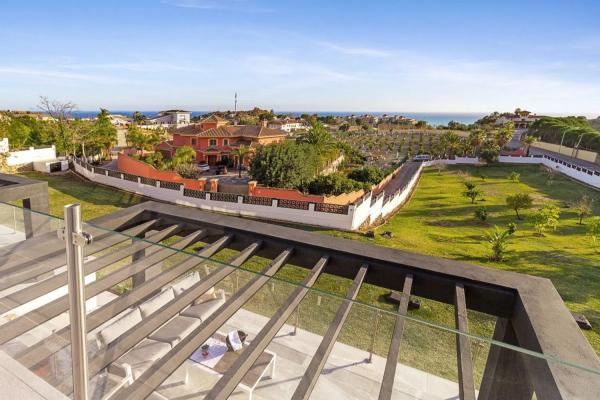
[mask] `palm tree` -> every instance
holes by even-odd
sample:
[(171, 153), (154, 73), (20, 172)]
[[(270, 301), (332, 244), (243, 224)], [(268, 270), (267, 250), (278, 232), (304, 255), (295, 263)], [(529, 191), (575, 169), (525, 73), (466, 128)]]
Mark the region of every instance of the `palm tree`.
[(188, 146), (182, 146), (176, 150), (175, 154), (172, 159), (172, 164), (174, 168), (180, 165), (186, 164), (190, 164), (196, 157), (196, 151), (192, 147)]
[(469, 142), (473, 148), (475, 154), (476, 156), (478, 152), (480, 147), (483, 143), (485, 140), (486, 136), (485, 132), (481, 129), (477, 129), (475, 130), (470, 132), (469, 137)]
[(250, 153), (251, 149), (247, 146), (243, 144), (240, 144), (238, 148), (233, 150), (233, 155), (238, 157), (238, 168), (239, 178), (241, 178), (242, 169), (243, 161), (244, 157), (249, 153)]
[(526, 156), (529, 156), (530, 152), (530, 148), (532, 144), (536, 141), (536, 138), (533, 136), (527, 135), (524, 140), (524, 142), (526, 145)]

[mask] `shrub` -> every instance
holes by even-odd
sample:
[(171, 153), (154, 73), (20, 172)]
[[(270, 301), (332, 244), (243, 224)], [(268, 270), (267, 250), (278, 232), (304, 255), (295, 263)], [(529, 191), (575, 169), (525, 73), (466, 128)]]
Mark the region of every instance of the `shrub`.
[(517, 229), (517, 225), (513, 222), (509, 222), (511, 223), (507, 224), (507, 229), (511, 235), (515, 233)]
[(392, 172), (389, 168), (380, 169), (373, 167), (362, 167), (364, 168), (355, 169), (349, 172), (347, 176), (350, 179), (360, 182), (369, 183), (373, 185), (377, 184), (386, 177), (385, 176)]
[[(333, 173), (328, 175), (319, 176), (308, 184), (308, 189), (311, 194), (326, 195), (338, 195), (362, 189), (369, 190), (369, 185), (364, 183), (353, 180), (340, 173)], [(367, 188), (364, 188), (366, 184)]]
[(500, 147), (497, 145), (493, 144), (489, 144), (480, 150), (480, 158), (486, 162), (488, 164), (490, 164), (497, 161), (500, 153)]
[(594, 217), (590, 222), (588, 226), (588, 234), (592, 239), (594, 246), (600, 246), (600, 217)]
[(487, 211), (484, 207), (478, 207), (474, 212), (475, 217), (482, 222), (484, 222), (486, 221), (488, 216)]
[(507, 178), (513, 182), (519, 182), (520, 180), (520, 174), (515, 171), (512, 171)]
[(202, 171), (200, 171), (194, 164), (188, 163), (190, 164), (183, 164), (177, 165), (175, 169), (178, 174), (184, 178), (191, 179), (197, 179), (202, 176)]
[(471, 199), (471, 204), (475, 204), (474, 203), (478, 197), (481, 197), (482, 193), (482, 191), (477, 188), (476, 185), (471, 182), (466, 181), (465, 185), (467, 189), (463, 192), (463, 195), (468, 198)]
[(530, 219), (538, 235), (543, 236), (545, 231), (549, 229), (556, 229), (558, 225), (558, 221), (560, 216), (560, 210), (556, 205), (548, 204), (543, 207), (530, 216)]
[(487, 240), (491, 249), (490, 259), (493, 261), (502, 261), (507, 248), (509, 238), (511, 234), (509, 230), (501, 231), (496, 225), (493, 232), (487, 232), (486, 235)]

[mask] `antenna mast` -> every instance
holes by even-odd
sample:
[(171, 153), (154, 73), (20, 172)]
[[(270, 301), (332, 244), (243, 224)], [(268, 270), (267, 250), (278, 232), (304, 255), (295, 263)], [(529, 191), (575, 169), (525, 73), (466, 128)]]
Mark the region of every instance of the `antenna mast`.
[(237, 112), (237, 93), (236, 91), (234, 98), (234, 112)]

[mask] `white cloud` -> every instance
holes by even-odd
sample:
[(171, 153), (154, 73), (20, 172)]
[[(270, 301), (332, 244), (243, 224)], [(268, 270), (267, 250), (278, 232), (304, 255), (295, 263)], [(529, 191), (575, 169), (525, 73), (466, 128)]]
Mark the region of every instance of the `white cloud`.
[(204, 71), (200, 68), (186, 66), (184, 62), (178, 63), (169, 63), (157, 61), (150, 61), (146, 62), (125, 62), (109, 63), (87, 64), (68, 64), (62, 65), (62, 68), (73, 70), (119, 70), (137, 72), (154, 72), (177, 71), (199, 72)]
[(348, 55), (358, 56), (375, 57), (388, 57), (392, 55), (390, 52), (383, 50), (375, 48), (363, 47), (354, 47), (344, 46), (337, 44), (329, 42), (317, 42), (318, 45), (330, 50), (343, 54)]

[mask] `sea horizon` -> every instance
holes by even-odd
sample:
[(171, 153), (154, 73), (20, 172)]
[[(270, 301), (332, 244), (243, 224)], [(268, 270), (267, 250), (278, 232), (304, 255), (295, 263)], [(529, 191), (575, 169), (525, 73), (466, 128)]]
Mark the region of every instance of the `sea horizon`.
[[(305, 114), (324, 116), (330, 115), (340, 117), (355, 115), (362, 115), (366, 114), (375, 116), (390, 115), (399, 115), (418, 120), (423, 120), (432, 126), (441, 125), (445, 125), (452, 121), (468, 124), (471, 124), (486, 115), (486, 113), (475, 113), (427, 112), (390, 112), (346, 111), (275, 111), (275, 114), (284, 114), (294, 116), (298, 116)], [(147, 116), (151, 116), (155, 115), (160, 111), (151, 110), (108, 110), (112, 114), (116, 114), (128, 116), (132, 116), (135, 111), (138, 111)], [(91, 111), (79, 110), (72, 113), (76, 118), (93, 118), (100, 112), (96, 110)], [(190, 111), (192, 117), (194, 117), (208, 114), (215, 111)]]

